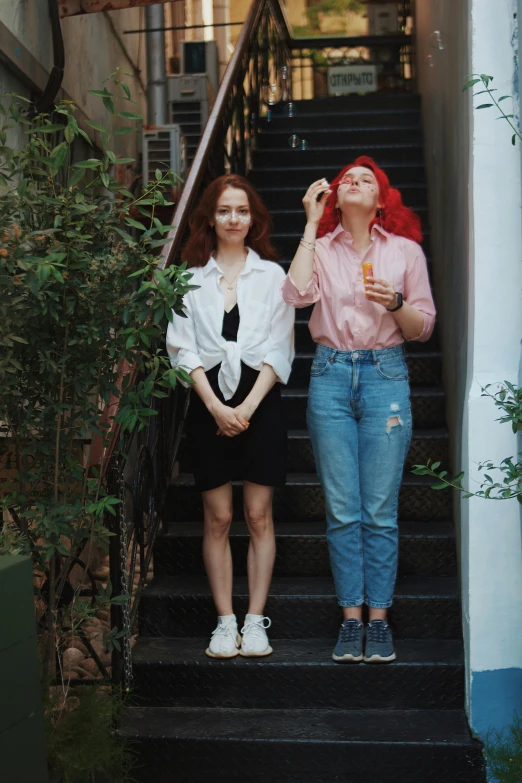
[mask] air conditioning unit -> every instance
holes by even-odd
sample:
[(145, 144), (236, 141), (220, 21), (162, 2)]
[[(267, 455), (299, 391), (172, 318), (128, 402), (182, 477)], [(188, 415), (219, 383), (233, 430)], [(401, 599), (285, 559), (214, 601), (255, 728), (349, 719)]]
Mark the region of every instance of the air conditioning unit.
[(182, 40), (180, 44), (181, 67), (180, 71), (182, 75), (205, 74), (209, 82), (212, 102), (215, 98), (219, 85), (219, 65), (217, 45), (216, 40), (204, 41), (188, 41)]
[(166, 125), (164, 126), (156, 126), (152, 129), (143, 131), (143, 182), (144, 186), (152, 180), (156, 180), (156, 170), (163, 172), (173, 171), (183, 182), (186, 176), (187, 166), (187, 159), (185, 138), (179, 125)]
[(189, 166), (193, 159), (202, 134), (208, 119), (210, 107), (208, 82), (205, 74), (195, 74), (191, 75), (178, 74), (167, 77), (167, 87), (168, 121), (178, 124), (181, 128), (185, 137), (187, 149), (187, 162)]

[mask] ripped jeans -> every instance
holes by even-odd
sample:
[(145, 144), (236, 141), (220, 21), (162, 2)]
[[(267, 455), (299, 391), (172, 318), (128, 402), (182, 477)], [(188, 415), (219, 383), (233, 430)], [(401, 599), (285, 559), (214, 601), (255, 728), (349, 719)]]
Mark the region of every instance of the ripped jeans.
[(398, 559), (398, 499), (404, 464), (411, 440), (412, 426), (408, 373), (402, 345), (380, 350), (339, 351), (319, 344), (312, 364), (307, 418), (315, 459), (325, 498), (328, 547), (338, 602), (341, 607), (359, 606), (364, 603), (371, 607), (384, 609), (392, 605)]

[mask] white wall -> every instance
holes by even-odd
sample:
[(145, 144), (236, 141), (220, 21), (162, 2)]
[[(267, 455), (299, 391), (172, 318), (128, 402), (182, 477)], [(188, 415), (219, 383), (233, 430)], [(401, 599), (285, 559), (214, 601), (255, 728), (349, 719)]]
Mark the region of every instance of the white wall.
[[(448, 417), (453, 437), (454, 468), (464, 469), (473, 488), (480, 480), (477, 464), (487, 459), (498, 461), (517, 452), (517, 442), (508, 425), (497, 423), (498, 414), (491, 401), (481, 396), (481, 386), (506, 379), (517, 382), (522, 331), (522, 271), (520, 146), (512, 147), (510, 130), (493, 110), (471, 110), (471, 95), (460, 92), (467, 72), (494, 74), (499, 95), (513, 93), (516, 83), (516, 0), (419, 0), (417, 7), (419, 62), (419, 85), (424, 101), (433, 243), (448, 395)], [(480, 733), (505, 724), (522, 703), (522, 547), (519, 505), (514, 501), (458, 500), (464, 640), (466, 651), (468, 705), (473, 728)], [(444, 51), (435, 48), (434, 30), (441, 30)]]
[[(143, 28), (143, 9), (138, 8), (108, 13), (89, 14), (61, 19), (65, 52), (65, 74), (62, 87), (91, 120), (105, 124), (108, 117), (100, 100), (89, 94), (87, 90), (100, 88), (103, 80), (118, 67), (131, 75), (125, 77), (139, 108), (139, 112), (145, 116), (146, 108), (145, 96), (139, 77), (141, 71), (141, 82), (146, 85), (145, 44), (145, 34), (123, 35), (123, 30)], [(0, 20), (49, 72), (52, 67), (52, 44), (47, 2), (43, 0), (0, 0)], [(116, 139), (115, 149), (122, 154), (135, 151), (137, 138), (130, 134)], [(0, 69), (0, 82), (14, 83), (2, 65)]]
[[(465, 458), (466, 438), (463, 434), (463, 417), (467, 392), (468, 331), (468, 297), (472, 240), (472, 219), (470, 199), (472, 168), (472, 145), (470, 103), (462, 93), (462, 86), (470, 68), (470, 0), (419, 0), (416, 12), (419, 91), (422, 95), (425, 148), (431, 228), (431, 247), (434, 265), (438, 321), (443, 352), (444, 380), (447, 399), (447, 420), (450, 437), (453, 468), (459, 468)], [(468, 542), (462, 538), (461, 518), (467, 518), (468, 506), (456, 507), (458, 546), (459, 552), (467, 550)], [(467, 558), (460, 558), (463, 583), (467, 581)], [(463, 612), (467, 613), (467, 590), (462, 596)], [(438, 32), (444, 49), (438, 49)], [(469, 643), (465, 652), (469, 655)]]

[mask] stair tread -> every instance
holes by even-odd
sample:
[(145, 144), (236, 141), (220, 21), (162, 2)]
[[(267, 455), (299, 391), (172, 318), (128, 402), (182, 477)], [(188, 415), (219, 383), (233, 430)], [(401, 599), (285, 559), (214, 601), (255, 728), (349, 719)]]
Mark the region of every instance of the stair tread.
[[(295, 577), (274, 577), (271, 583), (270, 598), (294, 596), (301, 597), (305, 596), (330, 597), (335, 601), (335, 593), (333, 581), (330, 577)], [(398, 598), (410, 597), (435, 598), (455, 597), (457, 590), (457, 579), (453, 577), (403, 577), (398, 579), (395, 594)], [(199, 595), (208, 596), (210, 591), (206, 577), (202, 575), (180, 575), (176, 576), (164, 575), (154, 578), (145, 591), (144, 597), (168, 595)], [(234, 596), (238, 597), (248, 595), (248, 577), (235, 576), (234, 581)]]
[(397, 743), (401, 745), (418, 744), (453, 746), (477, 746), (470, 734), (464, 710), (338, 710), (316, 709), (275, 709), (143, 707), (131, 707), (125, 711), (120, 730), (126, 736), (167, 738), (171, 739), (246, 740), (253, 742), (311, 742), (316, 741), (348, 744), (363, 743), (373, 745)]
[[(286, 482), (286, 486), (320, 486), (320, 481), (318, 475), (314, 473), (287, 473)], [(433, 477), (420, 475), (414, 475), (410, 473), (405, 473), (401, 485), (421, 487), (431, 487), (434, 481)], [(193, 474), (189, 473), (182, 473), (172, 482), (171, 486), (180, 487), (195, 487), (195, 482)], [(232, 485), (241, 485), (242, 481), (232, 481)]]
[[(446, 439), (449, 437), (447, 428), (417, 428), (413, 430), (413, 438), (424, 439)], [(288, 429), (288, 437), (292, 439), (309, 439), (309, 432), (305, 429)]]
[[(411, 387), (411, 396), (444, 396), (444, 389), (440, 386), (433, 386), (427, 387), (419, 386)], [(308, 390), (304, 388), (295, 388), (286, 386), (281, 389), (281, 393), (283, 397), (308, 397)]]
[[(399, 532), (401, 537), (436, 538), (454, 538), (455, 533), (452, 522), (399, 522)], [(325, 537), (326, 524), (319, 522), (281, 523), (275, 522), (275, 529), (276, 538), (289, 537), (301, 539), (305, 537)], [(170, 523), (168, 531), (160, 537), (158, 541), (167, 538), (177, 538), (200, 537), (203, 533), (203, 521), (187, 521), (179, 523), (174, 522)], [(230, 531), (230, 537), (250, 536), (245, 522), (233, 522)]]
[[(225, 661), (213, 660), (203, 654), (208, 642), (208, 637), (144, 637), (139, 639), (133, 650), (133, 664), (148, 663), (169, 665), (190, 664), (198, 666), (238, 667), (251, 666), (275, 667), (290, 666), (318, 666), (336, 669), (340, 666), (331, 658), (333, 640), (329, 638), (281, 639), (274, 642), (274, 653), (265, 659), (246, 659), (241, 656)], [(464, 662), (461, 640), (396, 639), (395, 648), (398, 656), (393, 668), (422, 665), (437, 666), (462, 666)]]

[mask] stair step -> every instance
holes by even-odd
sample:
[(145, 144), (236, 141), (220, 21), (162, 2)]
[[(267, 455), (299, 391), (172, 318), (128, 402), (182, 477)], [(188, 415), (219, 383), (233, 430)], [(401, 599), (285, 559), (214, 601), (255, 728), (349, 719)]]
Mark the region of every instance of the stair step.
[[(480, 744), (471, 738), (463, 710), (303, 710), (149, 707), (134, 707), (127, 710), (121, 725), (121, 734), (135, 745), (141, 764), (138, 773), (143, 781), (159, 783), (202, 783), (222, 779), (253, 783), (366, 783), (371, 780), (381, 783), (455, 783), (459, 781), (478, 783), (484, 780)], [(219, 770), (226, 771), (220, 779)]]
[[(295, 347), (298, 354), (307, 353), (314, 353), (316, 349), (316, 345), (311, 336), (309, 328), (309, 318), (304, 317), (305, 309), (300, 309), (296, 311), (295, 332)], [(440, 352), (439, 337), (437, 327), (429, 341), (423, 342), (412, 341), (405, 344), (406, 355), (408, 359), (418, 353)], [(285, 270), (290, 264), (284, 264)]]
[[(285, 259), (281, 263), (283, 268), (287, 269), (296, 252), (303, 233), (304, 224), (300, 229), (287, 230), (274, 232), (271, 237), (271, 241), (278, 252), (281, 259)], [(430, 231), (424, 225), (422, 246), (426, 255), (429, 256), (429, 241)], [(428, 259), (428, 268), (430, 272), (429, 257)]]
[[(407, 107), (398, 111), (392, 108), (379, 109), (371, 108), (366, 109), (362, 108), (328, 112), (328, 128), (369, 128), (376, 129), (393, 125), (405, 128), (421, 128), (421, 116), (420, 107)], [(306, 105), (307, 103), (293, 102), (293, 116), (289, 117), (280, 111), (272, 112), (272, 119), (261, 118), (258, 123), (260, 134), (285, 131), (290, 133), (308, 130), (321, 131), (325, 130), (325, 116), (323, 112)]]
[(422, 144), (422, 134), (420, 128), (415, 128), (399, 126), (375, 128), (369, 127), (355, 128), (350, 126), (350, 119), (346, 115), (344, 127), (333, 127), (329, 125), (325, 127), (316, 129), (300, 128), (298, 124), (289, 131), (272, 122), (266, 126), (266, 130), (257, 136), (257, 149), (266, 150), (288, 147), (293, 152), (295, 148), (290, 143), (290, 137), (297, 134), (300, 139), (306, 139), (309, 149), (323, 148), (329, 146), (342, 148), (347, 145), (370, 146), (375, 145), (386, 146), (392, 137), (400, 140), (401, 144), (405, 144), (418, 146)]
[[(419, 351), (414, 354), (409, 354), (407, 361), (409, 370), (410, 386), (439, 386), (442, 378), (441, 356), (439, 352)], [(288, 386), (292, 388), (306, 388), (309, 384), (311, 367), (314, 353), (298, 353), (294, 360)]]
[[(317, 474), (288, 474), (285, 488), (275, 490), (273, 507), (275, 522), (284, 522), (323, 521), (325, 517), (323, 494)], [(450, 492), (436, 492), (431, 489), (433, 481), (430, 477), (405, 474), (399, 494), (399, 518), (409, 521), (444, 521), (452, 517), (452, 496)], [(192, 519), (201, 519), (203, 515), (201, 495), (194, 485), (194, 477), (190, 474), (181, 474), (171, 486), (166, 501), (164, 514), (166, 521), (181, 522)], [(239, 521), (243, 518), (242, 489), (240, 482), (233, 482), (234, 521)]]
[[(411, 397), (414, 427), (421, 429), (441, 428), (445, 426), (445, 397), (442, 387), (413, 387), (411, 391)], [(290, 429), (306, 429), (306, 409), (308, 397), (308, 389), (299, 389), (286, 387), (281, 390), (287, 423)]]
[[(414, 163), (423, 164), (424, 158), (424, 149), (421, 143), (404, 145), (400, 143), (386, 144), (359, 144), (324, 147), (310, 147), (306, 150), (292, 149), (288, 145), (266, 150), (261, 148), (254, 151), (253, 156), (254, 169), (258, 167), (262, 168), (266, 165), (276, 166), (279, 170), (279, 164), (291, 170), (297, 168), (301, 169), (305, 166), (338, 166), (338, 170), (342, 168), (361, 155), (367, 155), (373, 158), (378, 165), (386, 170), (390, 164), (407, 163)], [(274, 184), (288, 182), (284, 176), (279, 175), (273, 179)]]
[[(353, 160), (355, 156), (351, 155), (345, 159), (341, 157), (330, 163), (326, 161), (321, 161), (314, 163), (303, 153), (298, 168), (287, 165), (286, 160), (277, 166), (273, 160), (265, 160), (263, 166), (252, 171), (250, 175), (250, 179), (255, 187), (273, 187), (275, 190), (290, 183), (295, 187), (302, 187), (306, 188), (314, 181), (324, 177), (331, 182), (342, 168)], [(425, 171), (423, 162), (415, 162), (410, 159), (402, 162), (390, 161), (386, 166), (386, 172), (393, 186), (397, 182), (425, 184)]]
[[(284, 233), (296, 231), (303, 233), (306, 223), (306, 216), (302, 206), (297, 201), (294, 205), (288, 203), (289, 209), (271, 209), (271, 216), (275, 233)], [(425, 204), (424, 206), (412, 207), (419, 216), (423, 226), (427, 226), (428, 216), (428, 209)]]
[[(453, 525), (445, 522), (423, 523), (400, 522), (399, 576), (454, 576), (456, 568), (455, 543)], [(325, 534), (326, 527), (324, 522), (309, 523), (276, 523), (276, 559), (274, 573), (276, 577), (317, 576), (330, 577), (331, 571)], [(199, 522), (173, 523), (168, 532), (157, 539), (154, 551), (154, 572), (157, 577), (168, 576), (204, 574), (202, 547), (203, 523)], [(250, 537), (245, 522), (238, 522), (231, 527), (230, 538), (235, 575), (246, 575), (247, 553)]]
[[(295, 113), (300, 117), (303, 113), (318, 114), (324, 117), (325, 113), (345, 112), (350, 114), (354, 112), (373, 112), (378, 113), (389, 110), (396, 112), (420, 110), (421, 104), (421, 95), (412, 92), (392, 93), (375, 92), (362, 95), (353, 94), (345, 96), (332, 96), (313, 99), (302, 99), (292, 101)], [(284, 115), (287, 110), (287, 104), (281, 101), (272, 107), (273, 116)]]
[[(428, 459), (436, 460), (447, 466), (449, 462), (449, 444), (448, 433), (444, 428), (430, 430), (415, 430), (405, 466), (405, 471), (409, 472), (415, 464), (425, 464)], [(306, 430), (291, 430), (289, 434), (287, 470), (293, 473), (301, 472), (308, 473), (315, 473), (316, 469), (314, 457), (309, 435)], [(184, 462), (180, 464), (188, 464)]]
[(398, 640), (396, 645), (397, 659), (393, 666), (344, 666), (332, 661), (333, 639), (291, 639), (274, 641), (274, 654), (264, 659), (245, 659), (240, 656), (230, 660), (211, 660), (204, 654), (209, 638), (146, 638), (139, 640), (133, 651), (133, 694), (140, 703), (153, 706), (298, 709), (302, 708), (359, 709), (452, 709), (461, 707), (464, 699), (464, 669), (462, 647), (460, 641), (420, 640)]
[[(449, 444), (448, 433), (444, 428), (430, 430), (414, 430), (411, 444), (405, 464), (405, 469), (408, 473), (414, 465), (426, 463), (428, 459), (439, 461), (445, 466), (449, 465)], [(315, 473), (316, 469), (314, 457), (309, 435), (306, 430), (290, 430), (288, 439), (287, 470), (291, 473)], [(192, 473), (192, 458), (186, 437), (184, 435), (181, 442), (179, 457), (180, 469), (182, 473)]]
[[(272, 188), (266, 187), (258, 187), (257, 190), (267, 208), (271, 211), (292, 208), (298, 208), (303, 209), (302, 200), (306, 192), (306, 186), (294, 187), (286, 187)], [(427, 203), (427, 194), (425, 185), (423, 183), (403, 184), (405, 183), (394, 185), (400, 192), (404, 203), (412, 208), (426, 207)], [(314, 180), (310, 179), (309, 185)]]
[[(140, 634), (150, 637), (165, 636), (174, 637), (209, 636), (215, 625), (215, 610), (206, 578), (202, 576), (156, 577), (143, 593), (140, 606)], [(337, 637), (341, 613), (336, 603), (333, 581), (328, 577), (295, 577), (277, 577), (273, 579), (265, 611), (272, 620), (270, 639), (291, 638)], [(398, 580), (394, 603), (390, 611), (390, 622), (397, 638), (459, 639), (461, 635), (460, 615), (456, 579), (447, 577), (406, 577)], [(244, 616), (248, 609), (248, 585), (245, 577), (235, 577), (234, 582), (234, 607), (238, 616)]]

